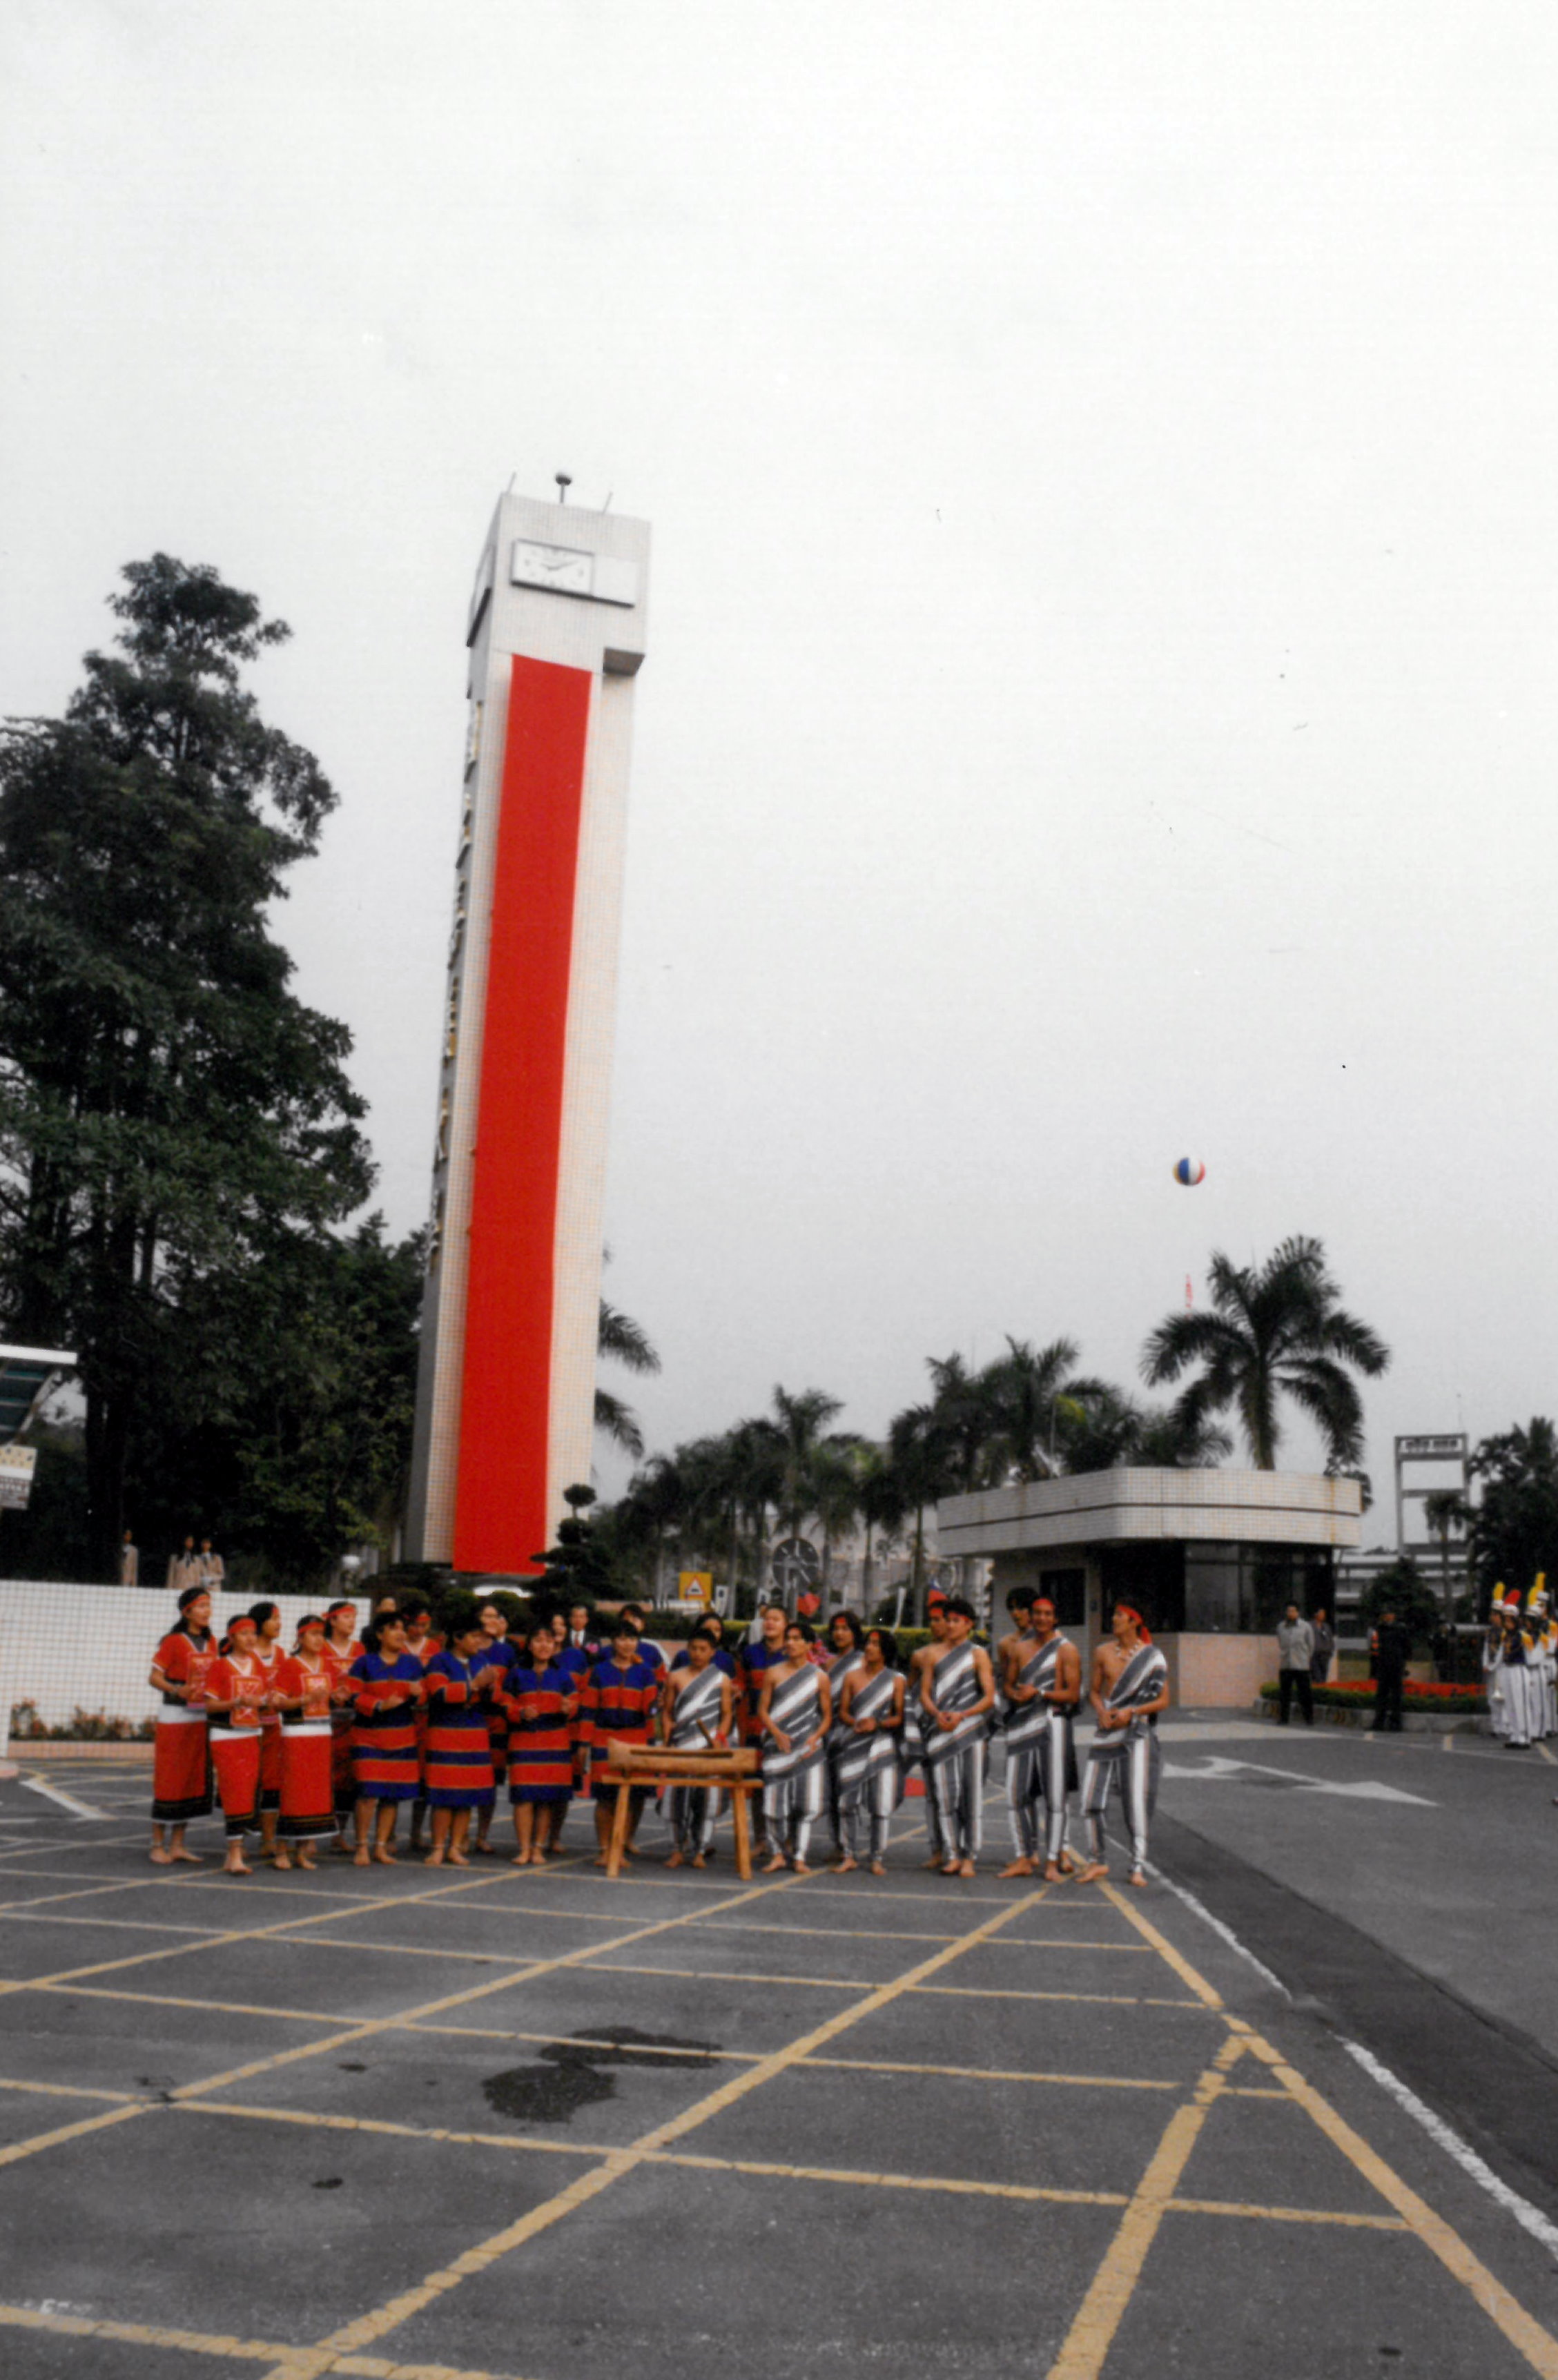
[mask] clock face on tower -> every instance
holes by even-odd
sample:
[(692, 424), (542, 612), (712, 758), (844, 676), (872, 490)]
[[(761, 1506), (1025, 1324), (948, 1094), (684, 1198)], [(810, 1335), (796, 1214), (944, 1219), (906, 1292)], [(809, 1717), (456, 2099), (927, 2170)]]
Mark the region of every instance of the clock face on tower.
[(590, 552), (526, 539), (516, 540), (511, 563), (511, 583), (588, 598), (592, 592), (594, 558)]

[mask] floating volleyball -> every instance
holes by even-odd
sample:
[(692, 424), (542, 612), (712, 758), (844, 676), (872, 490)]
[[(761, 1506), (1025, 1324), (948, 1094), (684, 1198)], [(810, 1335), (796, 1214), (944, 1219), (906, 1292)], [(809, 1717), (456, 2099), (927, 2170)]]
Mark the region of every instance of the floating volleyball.
[(1182, 1186), (1196, 1186), (1205, 1179), (1206, 1168), (1202, 1161), (1187, 1157), (1179, 1160), (1174, 1167), (1174, 1177)]

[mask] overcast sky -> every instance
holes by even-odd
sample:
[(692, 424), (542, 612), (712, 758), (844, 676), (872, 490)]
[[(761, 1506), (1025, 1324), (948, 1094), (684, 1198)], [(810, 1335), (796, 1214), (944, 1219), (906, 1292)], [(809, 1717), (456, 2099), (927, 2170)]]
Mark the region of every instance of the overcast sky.
[[(657, 1445), (726, 1424), (786, 1387), (826, 1386), (868, 1432), (925, 1390), (924, 1357), (1071, 1334), (1090, 1367), (1130, 1380), (1143, 1337), (1217, 1246), (1244, 1262), (1294, 1232), (1322, 1236), (1347, 1299), (1393, 1345), (1394, 1369), (1368, 1396), (1370, 1468), (1384, 1490), (1394, 1431), (1500, 1428), (1553, 1406), (1553, 795), (1558, 461), (1558, 22), (1539, 5), (1207, 5), (642, 0), (10, 0), (1, 20), (0, 710), (57, 710), (123, 562), (161, 548), (255, 591), (297, 634), (259, 676), (266, 712), (321, 756), (343, 804), (280, 920), (306, 998), (350, 1023), (392, 1226), (424, 1220), (464, 727), (464, 606), (494, 497), (572, 471), (576, 496), (654, 524), (651, 643), (638, 699), (611, 1171), (608, 1287), (662, 1348), (664, 1374), (627, 1390)], [(1185, 1153), (1209, 1168), (1194, 1192), (1171, 1178)]]

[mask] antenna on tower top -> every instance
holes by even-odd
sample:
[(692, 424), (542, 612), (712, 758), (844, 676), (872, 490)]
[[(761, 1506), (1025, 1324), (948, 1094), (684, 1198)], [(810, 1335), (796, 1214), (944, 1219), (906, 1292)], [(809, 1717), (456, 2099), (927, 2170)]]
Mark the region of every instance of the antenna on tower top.
[(560, 471), (554, 474), (554, 480), (559, 491), (558, 500), (560, 504), (566, 504), (567, 488), (572, 484), (571, 475), (566, 472)]

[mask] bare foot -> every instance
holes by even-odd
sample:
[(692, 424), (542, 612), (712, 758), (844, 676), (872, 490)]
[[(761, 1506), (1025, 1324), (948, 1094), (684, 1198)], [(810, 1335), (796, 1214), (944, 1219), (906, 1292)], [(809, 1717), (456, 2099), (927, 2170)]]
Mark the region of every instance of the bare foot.
[(489, 1840), (483, 1839), (478, 1840), (472, 1847), (473, 1852), (478, 1855), (492, 1857), (498, 1856)]
[(859, 1864), (851, 1856), (846, 1853), (834, 1864), (833, 1872), (841, 1875), (855, 1871)]
[(676, 1848), (663, 1864), (669, 1868), (680, 1868), (684, 1863), (680, 1848)]
[(959, 1864), (956, 1872), (962, 1879), (974, 1879), (976, 1873), (975, 1864), (972, 1859), (966, 1858)]
[(1063, 1867), (1055, 1862), (1049, 1862), (1043, 1871), (1043, 1880), (1052, 1883), (1062, 1881), (1064, 1876), (1074, 1872), (1071, 1866)]
[(310, 1873), (317, 1872), (317, 1860), (312, 1856), (299, 1854), (296, 1864), (300, 1870)]
[(597, 1854), (592, 1864), (599, 1868), (605, 1868), (609, 1863), (607, 1854), (603, 1852)]
[(510, 1864), (519, 1866), (524, 1866), (529, 1864), (529, 1854), (526, 1852), (519, 1852), (513, 1856)]
[(442, 1850), (434, 1850), (428, 1852), (424, 1859), (424, 1864), (434, 1865), (444, 1864), (445, 1855)]
[(251, 1875), (253, 1870), (241, 1858), (236, 1859), (229, 1858), (225, 1864), (224, 1873), (237, 1875)]
[(944, 1865), (941, 1853), (937, 1853), (921, 1863), (922, 1869), (929, 1871), (941, 1871)]
[(1081, 1870), (1076, 1878), (1079, 1884), (1087, 1884), (1105, 1880), (1108, 1875), (1107, 1865), (1093, 1861)]
[(704, 1869), (707, 1865), (706, 1856), (701, 1852), (698, 1852), (692, 1860), (691, 1864), (694, 1869)]
[(962, 1872), (961, 1864), (955, 1857), (940, 1864), (940, 1873), (946, 1876), (958, 1876)]
[(365, 1846), (359, 1846), (351, 1853), (354, 1864), (365, 1867), (371, 1864), (370, 1853)]
[(159, 1847), (151, 1849), (149, 1857), (152, 1864), (164, 1866), (174, 1864), (174, 1854)]
[(176, 1864), (201, 1864), (201, 1857), (181, 1845), (169, 1854), (171, 1861)]
[(289, 1872), (293, 1864), (289, 1854), (285, 1851), (279, 1851), (274, 1854), (274, 1864), (276, 1870), (282, 1872)]
[(1068, 1852), (1063, 1852), (1058, 1864), (1059, 1870), (1062, 1876), (1072, 1876), (1077, 1873), (1077, 1862)]
[(1126, 1880), (1129, 1886), (1144, 1889), (1147, 1883), (1146, 1876), (1139, 1867), (1132, 1867)]
[(777, 1853), (764, 1864), (761, 1872), (764, 1874), (773, 1874), (784, 1869), (786, 1864), (784, 1853)]
[(813, 1872), (808, 1863), (801, 1859), (797, 1858), (792, 1862), (792, 1872), (798, 1876), (809, 1876)]
[(457, 1850), (451, 1850), (447, 1855), (449, 1864), (467, 1868), (470, 1864), (469, 1859), (464, 1852)]
[(381, 1844), (374, 1846), (371, 1855), (372, 1860), (375, 1864), (396, 1864), (396, 1855), (384, 1845)]
[(885, 1872), (883, 1863), (879, 1860), (873, 1860), (870, 1864), (870, 1873), (875, 1876), (882, 1876)]
[(999, 1880), (1006, 1880), (1011, 1878), (1030, 1876), (1035, 1873), (1033, 1861), (1027, 1857), (1021, 1857), (1009, 1864), (1000, 1872)]

